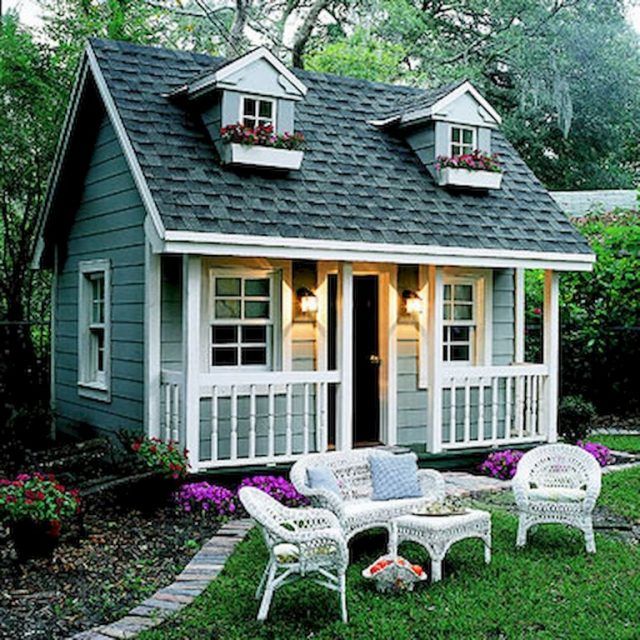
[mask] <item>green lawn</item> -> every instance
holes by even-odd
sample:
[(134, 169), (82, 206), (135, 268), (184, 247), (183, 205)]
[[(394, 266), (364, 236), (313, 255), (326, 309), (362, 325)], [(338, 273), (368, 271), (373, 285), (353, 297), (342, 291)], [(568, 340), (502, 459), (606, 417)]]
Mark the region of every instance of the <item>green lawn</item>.
[[(530, 534), (530, 545), (524, 550), (515, 550), (516, 519), (498, 509), (493, 514), (494, 540), (494, 561), (488, 566), (483, 564), (481, 543), (475, 539), (455, 545), (448, 556), (444, 581), (435, 586), (421, 586), (416, 592), (395, 596), (378, 594), (360, 576), (361, 570), (383, 550), (383, 540), (378, 536), (378, 547), (357, 553), (348, 575), (348, 603), (350, 624), (340, 623), (337, 595), (307, 582), (283, 588), (276, 594), (268, 623), (256, 623), (257, 604), (252, 597), (267, 558), (261, 537), (254, 530), (230, 559), (223, 573), (193, 605), (158, 629), (144, 633), (140, 640), (309, 640), (367, 639), (374, 640), (462, 639), (466, 640), (577, 639), (637, 639), (640, 616), (640, 548), (598, 535), (598, 553), (591, 557), (584, 552), (583, 538), (576, 532), (560, 526), (545, 526)], [(605, 494), (609, 502), (626, 480), (621, 473), (606, 479)], [(426, 564), (426, 554), (410, 544), (402, 549), (409, 558)], [(636, 508), (640, 507), (637, 488), (634, 496)]]
[(595, 435), (589, 438), (590, 441), (601, 443), (611, 449), (621, 451), (632, 453), (640, 453), (640, 435), (604, 435)]
[(640, 468), (637, 467), (632, 469), (621, 471), (606, 475), (603, 480), (603, 485), (599, 503), (607, 507), (616, 513), (634, 520), (640, 523)]

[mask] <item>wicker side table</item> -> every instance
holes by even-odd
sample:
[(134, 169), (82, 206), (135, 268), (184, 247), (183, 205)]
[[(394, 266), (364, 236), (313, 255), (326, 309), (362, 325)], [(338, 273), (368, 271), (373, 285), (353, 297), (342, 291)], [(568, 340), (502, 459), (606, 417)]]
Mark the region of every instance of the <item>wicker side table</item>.
[(391, 535), (389, 541), (389, 554), (395, 556), (399, 545), (405, 541), (410, 541), (418, 544), (425, 548), (431, 557), (431, 582), (439, 582), (442, 577), (442, 563), (447, 552), (451, 545), (460, 540), (476, 537), (481, 539), (484, 543), (484, 558), (487, 565), (491, 560), (491, 518), (489, 512), (478, 510), (468, 510), (465, 514), (448, 516), (430, 516), (408, 515), (398, 517), (392, 520), (391, 527)]

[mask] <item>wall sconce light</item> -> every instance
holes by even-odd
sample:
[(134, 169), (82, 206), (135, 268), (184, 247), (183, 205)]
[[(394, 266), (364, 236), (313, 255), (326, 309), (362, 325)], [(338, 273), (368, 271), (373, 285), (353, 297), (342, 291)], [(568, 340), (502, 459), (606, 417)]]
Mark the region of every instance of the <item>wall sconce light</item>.
[(309, 289), (305, 287), (300, 287), (296, 293), (300, 303), (300, 309), (303, 314), (313, 313), (317, 312), (318, 308), (318, 300), (315, 294)]
[(407, 314), (416, 314), (422, 312), (422, 300), (419, 295), (415, 291), (407, 290), (403, 290), (402, 296), (405, 302), (405, 309)]

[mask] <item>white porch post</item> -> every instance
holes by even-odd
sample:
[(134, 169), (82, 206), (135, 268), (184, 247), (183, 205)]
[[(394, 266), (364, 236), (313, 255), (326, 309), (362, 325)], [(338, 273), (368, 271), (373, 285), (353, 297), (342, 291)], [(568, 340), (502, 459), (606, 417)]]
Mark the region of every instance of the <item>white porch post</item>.
[(516, 363), (523, 363), (525, 355), (525, 277), (523, 268), (515, 268), (515, 320), (514, 324), (515, 344), (515, 348), (514, 359)]
[(201, 282), (202, 266), (200, 256), (184, 255), (183, 262), (182, 300), (183, 304), (182, 316), (183, 324), (183, 357), (184, 379), (182, 399), (183, 405), (182, 415), (185, 445), (189, 452), (188, 456), (192, 471), (197, 469), (199, 458), (200, 385), (200, 362)]
[(341, 381), (338, 388), (337, 398), (336, 425), (336, 449), (343, 451), (353, 449), (353, 431), (352, 427), (353, 417), (352, 397), (353, 391), (353, 265), (349, 263), (339, 263), (338, 268), (338, 319), (337, 344), (338, 354), (337, 361), (341, 376)]
[(427, 341), (428, 375), (428, 387), (427, 450), (432, 453), (439, 453), (442, 449), (442, 366), (443, 306), (443, 274), (442, 267), (428, 266)]
[(145, 375), (144, 396), (145, 413), (144, 418), (146, 434), (153, 437), (160, 437), (160, 418), (161, 336), (161, 273), (160, 256), (152, 251), (151, 245), (147, 242), (145, 248), (145, 307), (144, 312), (145, 328), (144, 351), (145, 355), (144, 368)]
[(544, 284), (544, 307), (543, 311), (544, 333), (543, 339), (544, 343), (544, 363), (548, 370), (548, 377), (546, 382), (544, 399), (545, 405), (544, 417), (547, 430), (547, 441), (552, 442), (557, 442), (557, 417), (558, 395), (559, 359), (559, 286), (558, 273), (551, 270), (546, 270)]

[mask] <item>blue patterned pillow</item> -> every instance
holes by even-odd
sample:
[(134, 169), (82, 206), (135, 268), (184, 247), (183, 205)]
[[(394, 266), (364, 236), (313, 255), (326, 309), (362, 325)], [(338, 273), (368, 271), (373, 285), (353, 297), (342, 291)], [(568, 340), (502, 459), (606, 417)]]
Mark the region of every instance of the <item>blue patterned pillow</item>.
[(318, 488), (330, 491), (341, 497), (340, 489), (334, 474), (327, 466), (320, 466), (318, 467), (307, 469), (307, 475), (308, 483), (311, 488)]
[(418, 469), (416, 456), (412, 453), (385, 456), (379, 455), (370, 455), (370, 461), (374, 500), (386, 500), (418, 497), (422, 496), (417, 474)]

